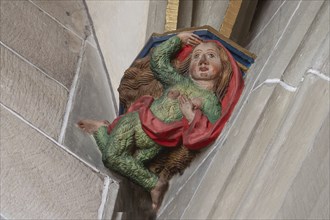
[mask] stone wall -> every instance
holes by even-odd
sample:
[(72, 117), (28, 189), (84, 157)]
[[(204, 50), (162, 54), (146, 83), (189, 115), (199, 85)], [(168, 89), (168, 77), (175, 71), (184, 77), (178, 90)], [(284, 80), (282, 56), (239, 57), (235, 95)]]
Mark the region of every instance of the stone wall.
[(190, 168), (180, 177), (173, 179), (169, 192), (159, 214), (159, 218), (178, 219), (329, 219), (329, 61), (329, 1), (306, 1), (264, 1), (258, 7), (248, 41), (248, 49), (259, 57), (247, 74), (245, 90), (231, 118), (217, 142), (192, 163)]
[(122, 76), (124, 72), (131, 64), (145, 43), (147, 25), (148, 17), (149, 1), (136, 1), (132, 0), (126, 1), (86, 1), (87, 6), (92, 19), (95, 30), (104, 58), (113, 87), (115, 91), (115, 96), (118, 104), (119, 97), (117, 90)]
[(44, 1), (0, 0), (1, 16), (0, 22), (1, 32), (0, 40), (1, 60), (0, 102), (1, 116), (1, 183), (0, 203), (1, 207), (1, 218), (17, 219), (92, 219), (111, 218), (119, 185), (115, 178), (102, 165), (100, 154), (90, 136), (81, 133), (74, 125), (79, 119), (88, 118), (113, 120), (117, 111), (107, 73), (94, 38), (88, 16), (83, 1)]

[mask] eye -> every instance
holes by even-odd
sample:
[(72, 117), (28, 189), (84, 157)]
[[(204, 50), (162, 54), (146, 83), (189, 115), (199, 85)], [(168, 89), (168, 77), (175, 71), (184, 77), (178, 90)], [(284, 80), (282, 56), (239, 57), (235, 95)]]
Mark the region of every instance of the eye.
[(199, 58), (199, 54), (197, 53), (193, 55), (194, 60), (195, 59)]
[(210, 57), (208, 58), (214, 58), (215, 56), (215, 54), (211, 53), (207, 55)]

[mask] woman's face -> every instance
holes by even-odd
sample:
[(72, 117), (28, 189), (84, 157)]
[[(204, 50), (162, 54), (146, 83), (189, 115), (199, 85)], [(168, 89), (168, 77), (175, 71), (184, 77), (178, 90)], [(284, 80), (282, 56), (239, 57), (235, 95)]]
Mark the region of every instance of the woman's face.
[(189, 68), (189, 73), (191, 78), (195, 80), (202, 80), (206, 81), (211, 80), (215, 80), (220, 72), (221, 70), (221, 62), (219, 52), (220, 52), (216, 45), (212, 43), (201, 43), (193, 50), (192, 55), (191, 62)]

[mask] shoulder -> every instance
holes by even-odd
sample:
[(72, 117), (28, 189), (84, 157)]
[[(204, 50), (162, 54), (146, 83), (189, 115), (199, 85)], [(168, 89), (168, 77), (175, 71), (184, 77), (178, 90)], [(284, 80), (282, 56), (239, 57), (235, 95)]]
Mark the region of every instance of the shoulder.
[(219, 107), (221, 106), (220, 102), (216, 96), (213, 92), (208, 92), (203, 94), (205, 98), (204, 101), (205, 99), (205, 104), (216, 106), (220, 106)]
[(203, 94), (203, 109), (206, 111), (210, 112), (214, 112), (216, 114), (220, 114), (221, 112), (221, 104), (220, 102), (214, 93), (210, 91), (208, 91)]

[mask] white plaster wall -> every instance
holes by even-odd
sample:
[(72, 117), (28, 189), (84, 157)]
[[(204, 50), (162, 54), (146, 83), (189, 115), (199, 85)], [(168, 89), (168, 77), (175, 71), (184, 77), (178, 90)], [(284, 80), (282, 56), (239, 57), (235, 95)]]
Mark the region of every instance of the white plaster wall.
[(101, 48), (111, 81), (115, 95), (118, 104), (119, 96), (117, 91), (121, 78), (124, 72), (130, 65), (143, 47), (145, 42), (149, 7), (150, 2), (148, 0), (140, 1), (132, 0), (118, 1), (114, 0), (108, 1), (99, 1), (87, 0), (86, 2), (95, 30), (98, 41)]

